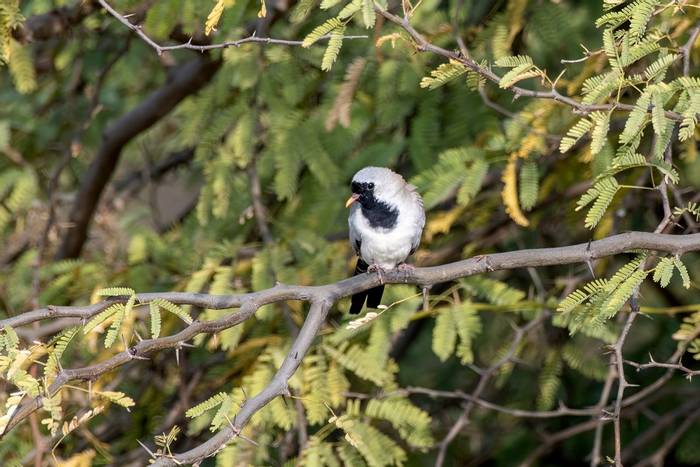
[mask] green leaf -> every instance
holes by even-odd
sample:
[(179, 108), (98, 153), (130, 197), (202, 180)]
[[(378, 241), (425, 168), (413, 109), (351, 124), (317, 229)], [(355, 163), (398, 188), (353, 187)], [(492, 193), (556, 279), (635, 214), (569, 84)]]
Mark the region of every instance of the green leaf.
[(445, 361), (453, 354), (457, 340), (457, 332), (450, 308), (443, 308), (435, 320), (432, 339), (432, 349), (441, 361)]
[(531, 161), (527, 161), (521, 165), (519, 185), (519, 195), (521, 207), (528, 211), (534, 207), (537, 201), (539, 185), (538, 168), (536, 163)]
[(160, 335), (161, 325), (161, 317), (159, 308), (157, 304), (153, 301), (149, 303), (149, 309), (151, 328), (151, 336), (154, 340), (156, 338)]
[(485, 159), (475, 159), (472, 163), (465, 176), (457, 193), (457, 202), (461, 205), (467, 205), (481, 189), (484, 180), (488, 172), (489, 164)]
[(450, 62), (440, 64), (437, 69), (432, 70), (430, 73), (431, 77), (423, 77), (420, 83), (420, 87), (432, 90), (436, 89), (459, 77), (467, 72), (467, 68), (457, 63)]
[(689, 289), (691, 285), (690, 278), (686, 267), (681, 261), (679, 257), (674, 257), (673, 262), (676, 268), (679, 272), (681, 277), (684, 288)]
[(591, 154), (595, 155), (600, 152), (607, 142), (606, 138), (609, 131), (610, 118), (610, 114), (606, 112), (593, 112), (591, 115), (591, 119), (593, 120), (594, 124), (593, 130), (591, 134)]
[(654, 270), (653, 279), (654, 281), (659, 283), (664, 288), (668, 286), (672, 277), (674, 270), (674, 260), (668, 257), (665, 257), (660, 259)]
[(306, 36), (302, 43), (302, 47), (307, 48), (309, 47), (328, 34), (332, 31), (336, 29), (340, 28), (344, 26), (342, 22), (337, 18), (330, 18), (325, 22), (317, 27), (310, 33)]
[(353, 0), (349, 3), (339, 12), (338, 17), (340, 19), (346, 19), (351, 17), (360, 10), (363, 6), (365, 0)]
[(331, 8), (341, 2), (339, 1), (341, 0), (324, 0), (319, 4), (320, 9), (326, 10)]
[(374, 27), (376, 17), (375, 16), (374, 4), (374, 0), (363, 0), (362, 13), (363, 20), (364, 24), (367, 29)]
[(620, 136), (620, 143), (624, 145), (629, 143), (641, 133), (648, 122), (648, 110), (651, 103), (651, 92), (647, 87), (642, 93), (636, 102), (635, 107), (630, 113), (622, 133)]
[(591, 295), (581, 290), (575, 290), (572, 292), (560, 302), (557, 308), (557, 312), (564, 313), (568, 313), (572, 311), (584, 303)]
[(682, 112), (683, 118), (680, 125), (679, 134), (679, 141), (687, 141), (694, 135), (697, 124), (697, 114), (700, 113), (700, 91), (694, 90), (690, 90), (689, 93), (690, 99), (689, 99), (687, 108)]
[(576, 211), (580, 210), (591, 202), (596, 200), (586, 216), (585, 223), (586, 228), (592, 228), (596, 226), (605, 213), (613, 198), (619, 189), (619, 185), (614, 177), (606, 177), (598, 180), (578, 201)]
[(659, 58), (650, 64), (644, 71), (644, 75), (648, 80), (663, 79), (667, 70), (681, 55), (675, 54), (662, 54)]
[(633, 6), (630, 22), (629, 34), (633, 42), (639, 41), (644, 35), (647, 24), (651, 18), (654, 11), (660, 2), (657, 0), (639, 0), (630, 5)]
[(1, 348), (3, 348), (9, 352), (9, 351), (17, 349), (19, 342), (19, 338), (17, 334), (13, 328), (6, 324), (3, 329), (4, 335), (0, 341), (2, 344)]
[(114, 315), (114, 319), (111, 324), (105, 338), (104, 344), (106, 348), (111, 348), (120, 332), (122, 324), (126, 314), (126, 306), (116, 312)]
[(552, 409), (556, 401), (556, 396), (561, 382), (560, 377), (562, 370), (562, 360), (558, 351), (552, 350), (547, 355), (538, 379), (538, 385), (539, 391), (537, 399), (537, 409), (541, 411)]
[(637, 287), (641, 284), (648, 274), (648, 271), (637, 269), (611, 293), (609, 297), (603, 303), (600, 310), (600, 316), (603, 318), (608, 319), (614, 316), (630, 298)]
[(668, 120), (665, 115), (664, 105), (668, 97), (667, 97), (666, 93), (656, 90), (652, 94), (652, 123), (654, 131), (657, 135), (663, 135), (668, 127)]
[(516, 68), (525, 65), (533, 65), (533, 61), (532, 58), (526, 55), (520, 55), (516, 56), (507, 56), (499, 58), (495, 63), (496, 66), (501, 67)]
[(459, 339), (456, 352), (462, 364), (466, 364), (473, 363), (474, 359), (472, 344), (475, 337), (480, 333), (482, 328), (480, 318), (475, 308), (473, 307), (471, 302), (466, 301), (453, 307), (449, 310), (456, 328)]
[(167, 300), (161, 298), (156, 298), (151, 302), (175, 315), (181, 319), (188, 324), (192, 324), (193, 320), (189, 314), (179, 306)]
[(321, 69), (325, 71), (330, 71), (338, 56), (343, 43), (343, 38), (345, 31), (345, 24), (331, 31), (327, 47), (324, 53), (322, 61)]
[(559, 149), (561, 153), (565, 153), (579, 141), (584, 135), (590, 131), (593, 126), (593, 122), (585, 118), (581, 118), (567, 133), (567, 134), (560, 142)]
[(537, 69), (533, 69), (534, 65), (530, 64), (523, 64), (515, 67), (501, 77), (499, 81), (499, 88), (505, 89), (510, 87), (522, 80), (534, 77), (541, 76), (541, 72)]
[(197, 417), (214, 408), (221, 404), (231, 396), (223, 392), (220, 392), (191, 408), (186, 411), (185, 416), (188, 418), (192, 418)]
[(114, 403), (128, 409), (136, 404), (132, 399), (122, 392), (110, 391), (95, 391), (94, 393), (98, 396), (106, 399), (113, 403)]
[(112, 287), (110, 288), (105, 288), (98, 291), (97, 290), (97, 294), (101, 296), (130, 296), (135, 295), (135, 290), (130, 288), (124, 287)]
[(88, 321), (84, 326), (83, 329), (84, 334), (87, 334), (99, 325), (116, 314), (118, 313), (122, 313), (125, 307), (124, 304), (116, 303), (111, 305)]

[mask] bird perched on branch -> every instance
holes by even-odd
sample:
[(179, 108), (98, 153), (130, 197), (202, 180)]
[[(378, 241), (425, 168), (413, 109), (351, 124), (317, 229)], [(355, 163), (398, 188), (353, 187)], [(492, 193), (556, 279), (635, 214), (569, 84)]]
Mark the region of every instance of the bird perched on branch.
[[(425, 222), (425, 213), (421, 196), (417, 193), (415, 187), (409, 184), (398, 174), (386, 168), (374, 167), (366, 167), (357, 172), (352, 179), (352, 194), (346, 203), (346, 207), (350, 207), (349, 224), (349, 235), (351, 245), (358, 257), (354, 275), (366, 272), (377, 272), (381, 276), (383, 271), (396, 268), (403, 269), (413, 269), (405, 261), (418, 247)], [(377, 308), (380, 304), (384, 288), (383, 284), (372, 289), (352, 295), (350, 313), (359, 314), (366, 300), (368, 308)]]

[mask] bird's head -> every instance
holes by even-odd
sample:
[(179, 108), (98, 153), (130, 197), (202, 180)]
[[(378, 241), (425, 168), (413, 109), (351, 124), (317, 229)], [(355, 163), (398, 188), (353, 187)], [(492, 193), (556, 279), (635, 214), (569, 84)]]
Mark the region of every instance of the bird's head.
[(365, 167), (356, 173), (353, 178), (351, 184), (352, 194), (346, 203), (346, 207), (350, 207), (356, 201), (366, 207), (378, 201), (390, 204), (393, 198), (402, 188), (405, 184), (404, 179), (398, 174), (387, 168), (375, 167)]

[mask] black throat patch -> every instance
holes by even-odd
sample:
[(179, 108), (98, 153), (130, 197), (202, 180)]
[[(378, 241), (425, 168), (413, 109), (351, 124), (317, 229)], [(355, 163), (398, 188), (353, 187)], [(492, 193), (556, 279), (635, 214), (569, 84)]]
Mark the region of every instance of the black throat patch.
[(377, 200), (373, 195), (360, 197), (360, 203), (362, 207), (362, 212), (364, 216), (368, 221), (371, 227), (376, 228), (380, 228), (391, 229), (396, 226), (398, 217), (398, 209), (382, 201)]

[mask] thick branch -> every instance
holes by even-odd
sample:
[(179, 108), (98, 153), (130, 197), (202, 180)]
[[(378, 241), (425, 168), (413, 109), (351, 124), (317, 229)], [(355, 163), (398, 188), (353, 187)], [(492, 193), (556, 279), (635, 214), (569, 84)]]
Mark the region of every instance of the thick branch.
[(157, 466), (170, 466), (179, 465), (183, 463), (190, 464), (212, 455), (222, 448), (227, 443), (237, 436), (252, 416), (275, 397), (288, 394), (288, 382), (300, 364), (324, 322), (332, 303), (329, 299), (322, 299), (312, 303), (309, 313), (296, 339), (282, 364), (270, 383), (258, 394), (251, 399), (246, 401), (234, 418), (233, 423), (222, 430), (204, 443), (191, 450), (175, 455), (173, 459), (162, 457), (152, 465)]
[(169, 154), (164, 160), (160, 161), (147, 171), (143, 169), (135, 170), (116, 181), (114, 184), (115, 189), (119, 192), (130, 190), (132, 187), (141, 185), (151, 181), (158, 181), (165, 175), (181, 166), (189, 164), (194, 158), (194, 148), (187, 148)]
[[(254, 315), (257, 308), (265, 304), (293, 300), (311, 301), (312, 306), (308, 316), (286, 359), (270, 385), (257, 396), (245, 404), (231, 427), (224, 430), (202, 445), (177, 457), (178, 462), (191, 462), (210, 455), (239, 433), (249, 418), (275, 396), (286, 393), (288, 380), (295, 371), (324, 320), (332, 304), (339, 299), (379, 285), (381, 280), (377, 274), (363, 274), (331, 284), (320, 286), (291, 286), (279, 284), (272, 288), (248, 294), (219, 296), (193, 293), (150, 293), (138, 294), (138, 302), (147, 302), (156, 298), (164, 298), (178, 304), (186, 304), (215, 309), (241, 307), (238, 311), (217, 320), (204, 322), (196, 321), (175, 335), (145, 340), (105, 361), (85, 368), (62, 370), (48, 391), (51, 395), (70, 381), (78, 379), (89, 380), (123, 365), (134, 359), (141, 359), (158, 350), (181, 347), (184, 342), (201, 333), (215, 333), (239, 324)], [(529, 267), (577, 263), (638, 249), (647, 249), (677, 254), (700, 250), (700, 234), (679, 236), (639, 232), (630, 232), (589, 243), (564, 247), (523, 250), (486, 255), (440, 266), (420, 268), (407, 272), (393, 270), (382, 274), (385, 283), (401, 283), (430, 285), (490, 271)], [(17, 327), (47, 318), (68, 317), (87, 319), (110, 305), (113, 300), (87, 306), (65, 307), (47, 307), (0, 321), (0, 327), (9, 326)], [(40, 407), (43, 400), (39, 397), (25, 403), (17, 411), (7, 427), (7, 432)], [(170, 465), (171, 460), (162, 458), (157, 465)], [(480, 394), (472, 394), (475, 399)]]
[(31, 16), (22, 24), (13, 30), (12, 34), (15, 39), (21, 42), (45, 41), (62, 35), (66, 33), (75, 26), (79, 24), (96, 9), (96, 2), (90, 0), (86, 1), (80, 1), (73, 5), (60, 7), (43, 14)]
[(84, 177), (70, 214), (70, 225), (64, 235), (62, 244), (56, 255), (56, 259), (73, 258), (79, 256), (87, 237), (89, 227), (104, 188), (109, 181), (119, 160), (123, 147), (133, 138), (150, 127), (169, 112), (186, 97), (195, 93), (207, 83), (220, 67), (221, 61), (213, 61), (207, 57), (198, 57), (175, 70), (166, 84), (154, 92), (139, 105), (113, 123), (104, 133), (102, 144)]
[[(486, 272), (521, 268), (581, 263), (638, 249), (645, 249), (680, 255), (693, 251), (700, 251), (700, 234), (680, 235), (658, 234), (643, 232), (628, 232), (592, 242), (562, 247), (520, 250), (478, 256), (468, 259), (439, 266), (420, 268), (408, 272), (395, 270), (383, 273), (384, 282), (390, 284), (406, 284), (431, 285)], [(330, 293), (340, 298), (380, 285), (379, 277), (374, 274), (364, 274), (323, 286), (297, 286), (281, 285), (262, 291), (238, 295), (214, 295), (180, 292), (138, 294), (139, 301), (146, 302), (155, 298), (164, 298), (178, 304), (187, 304), (215, 309), (235, 308), (250, 300), (306, 300), (318, 293)], [(0, 321), (0, 327), (7, 325), (15, 327), (46, 319), (66, 317), (88, 319), (106, 308), (112, 302), (106, 301), (97, 304), (82, 306), (60, 306), (37, 309)]]

